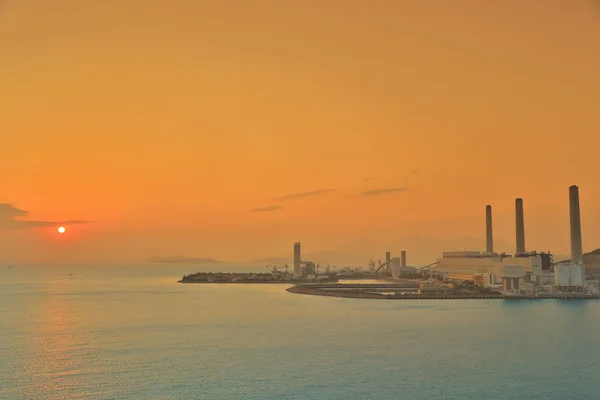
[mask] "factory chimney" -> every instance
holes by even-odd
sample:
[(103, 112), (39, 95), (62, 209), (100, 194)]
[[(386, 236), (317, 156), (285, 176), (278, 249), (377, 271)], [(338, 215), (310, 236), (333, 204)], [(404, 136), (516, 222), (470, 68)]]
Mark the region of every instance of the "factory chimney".
[(391, 252), (386, 252), (386, 269), (387, 271), (391, 271)]
[(492, 216), (492, 212), (491, 205), (487, 205), (486, 208), (486, 252), (492, 254), (493, 254), (493, 239)]
[(293, 271), (294, 277), (300, 277), (302, 273), (301, 262), (301, 243), (299, 242), (295, 242), (294, 245), (294, 254), (293, 267)]
[(579, 195), (577, 185), (572, 185), (569, 189), (570, 220), (571, 251), (571, 262), (574, 264), (578, 264), (582, 262), (582, 249), (581, 226), (580, 218)]
[(524, 222), (523, 199), (518, 197), (515, 202), (516, 227), (516, 254), (518, 255), (526, 253), (525, 244), (525, 233)]

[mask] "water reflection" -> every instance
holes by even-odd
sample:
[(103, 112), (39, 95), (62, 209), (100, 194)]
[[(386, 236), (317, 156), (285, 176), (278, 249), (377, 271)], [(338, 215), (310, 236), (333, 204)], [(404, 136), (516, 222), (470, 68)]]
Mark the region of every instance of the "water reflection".
[(76, 313), (72, 303), (64, 292), (66, 288), (64, 283), (54, 282), (51, 291), (47, 292), (39, 306), (35, 323), (36, 331), (33, 336), (33, 353), (29, 360), (28, 369), (31, 375), (32, 385), (35, 391), (34, 395), (38, 398), (53, 399), (67, 399), (78, 398), (74, 394), (74, 389), (82, 386), (82, 369), (80, 362), (82, 354), (86, 349), (85, 343), (81, 343), (77, 339), (78, 326)]

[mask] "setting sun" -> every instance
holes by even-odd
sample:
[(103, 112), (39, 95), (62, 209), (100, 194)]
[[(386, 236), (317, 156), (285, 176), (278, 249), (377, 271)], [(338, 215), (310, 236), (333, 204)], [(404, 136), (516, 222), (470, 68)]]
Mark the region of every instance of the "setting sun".
[(65, 227), (61, 226), (58, 228), (58, 232), (61, 234), (65, 233), (66, 231)]

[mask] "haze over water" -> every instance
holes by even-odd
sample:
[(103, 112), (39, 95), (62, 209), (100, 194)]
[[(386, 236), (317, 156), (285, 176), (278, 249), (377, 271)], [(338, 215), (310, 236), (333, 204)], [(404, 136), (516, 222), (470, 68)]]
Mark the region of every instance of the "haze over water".
[[(302, 241), (306, 251), (336, 251), (356, 264), (407, 248), (410, 262), (425, 266), (443, 251), (483, 247), (484, 206), (494, 205), (496, 250), (514, 252), (513, 200), (524, 197), (528, 250), (569, 253), (567, 186), (580, 185), (583, 243), (586, 253), (600, 246), (600, 187), (598, 183), (600, 132), (600, 8), (597, 0), (380, 0), (278, 0), (160, 1), (0, 0), (0, 132), (2, 136), (0, 165), (0, 261), (47, 263), (134, 262), (153, 256), (181, 255), (239, 262), (286, 256), (293, 241)], [(57, 223), (66, 221), (67, 235), (56, 235)], [(333, 257), (323, 262), (342, 264), (342, 257)]]
[(224, 285), (176, 284), (177, 278), (198, 268), (157, 266), (56, 267), (28, 267), (2, 268), (0, 274), (0, 398), (73, 399), (364, 399), (434, 398), (455, 399), (569, 399), (598, 398), (600, 365), (600, 347), (597, 343), (600, 326), (600, 302), (556, 301), (394, 301), (343, 299), (287, 294), (284, 285)]

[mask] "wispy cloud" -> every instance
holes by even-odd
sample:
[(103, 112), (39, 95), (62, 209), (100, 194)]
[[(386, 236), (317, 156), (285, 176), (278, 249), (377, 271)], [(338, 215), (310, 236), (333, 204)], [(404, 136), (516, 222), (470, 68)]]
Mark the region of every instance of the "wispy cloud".
[(91, 221), (76, 220), (56, 221), (22, 220), (21, 218), (29, 216), (29, 212), (15, 207), (11, 204), (5, 203), (0, 203), (0, 229), (27, 229), (48, 227), (60, 225), (70, 225), (90, 223)]
[(274, 205), (272, 206), (271, 206), (256, 208), (251, 209), (250, 212), (271, 212), (283, 209), (283, 207), (275, 205)]
[(365, 182), (370, 181), (375, 179), (375, 177), (368, 177), (364, 178), (364, 180)]
[(369, 197), (382, 195), (389, 194), (397, 192), (401, 192), (406, 191), (410, 189), (409, 187), (396, 187), (392, 188), (385, 188), (366, 191), (360, 193), (358, 194), (364, 197)]
[(295, 193), (282, 196), (276, 198), (273, 200), (280, 201), (286, 201), (300, 199), (325, 194), (333, 191), (333, 189), (321, 189), (319, 190), (315, 190), (304, 192)]

